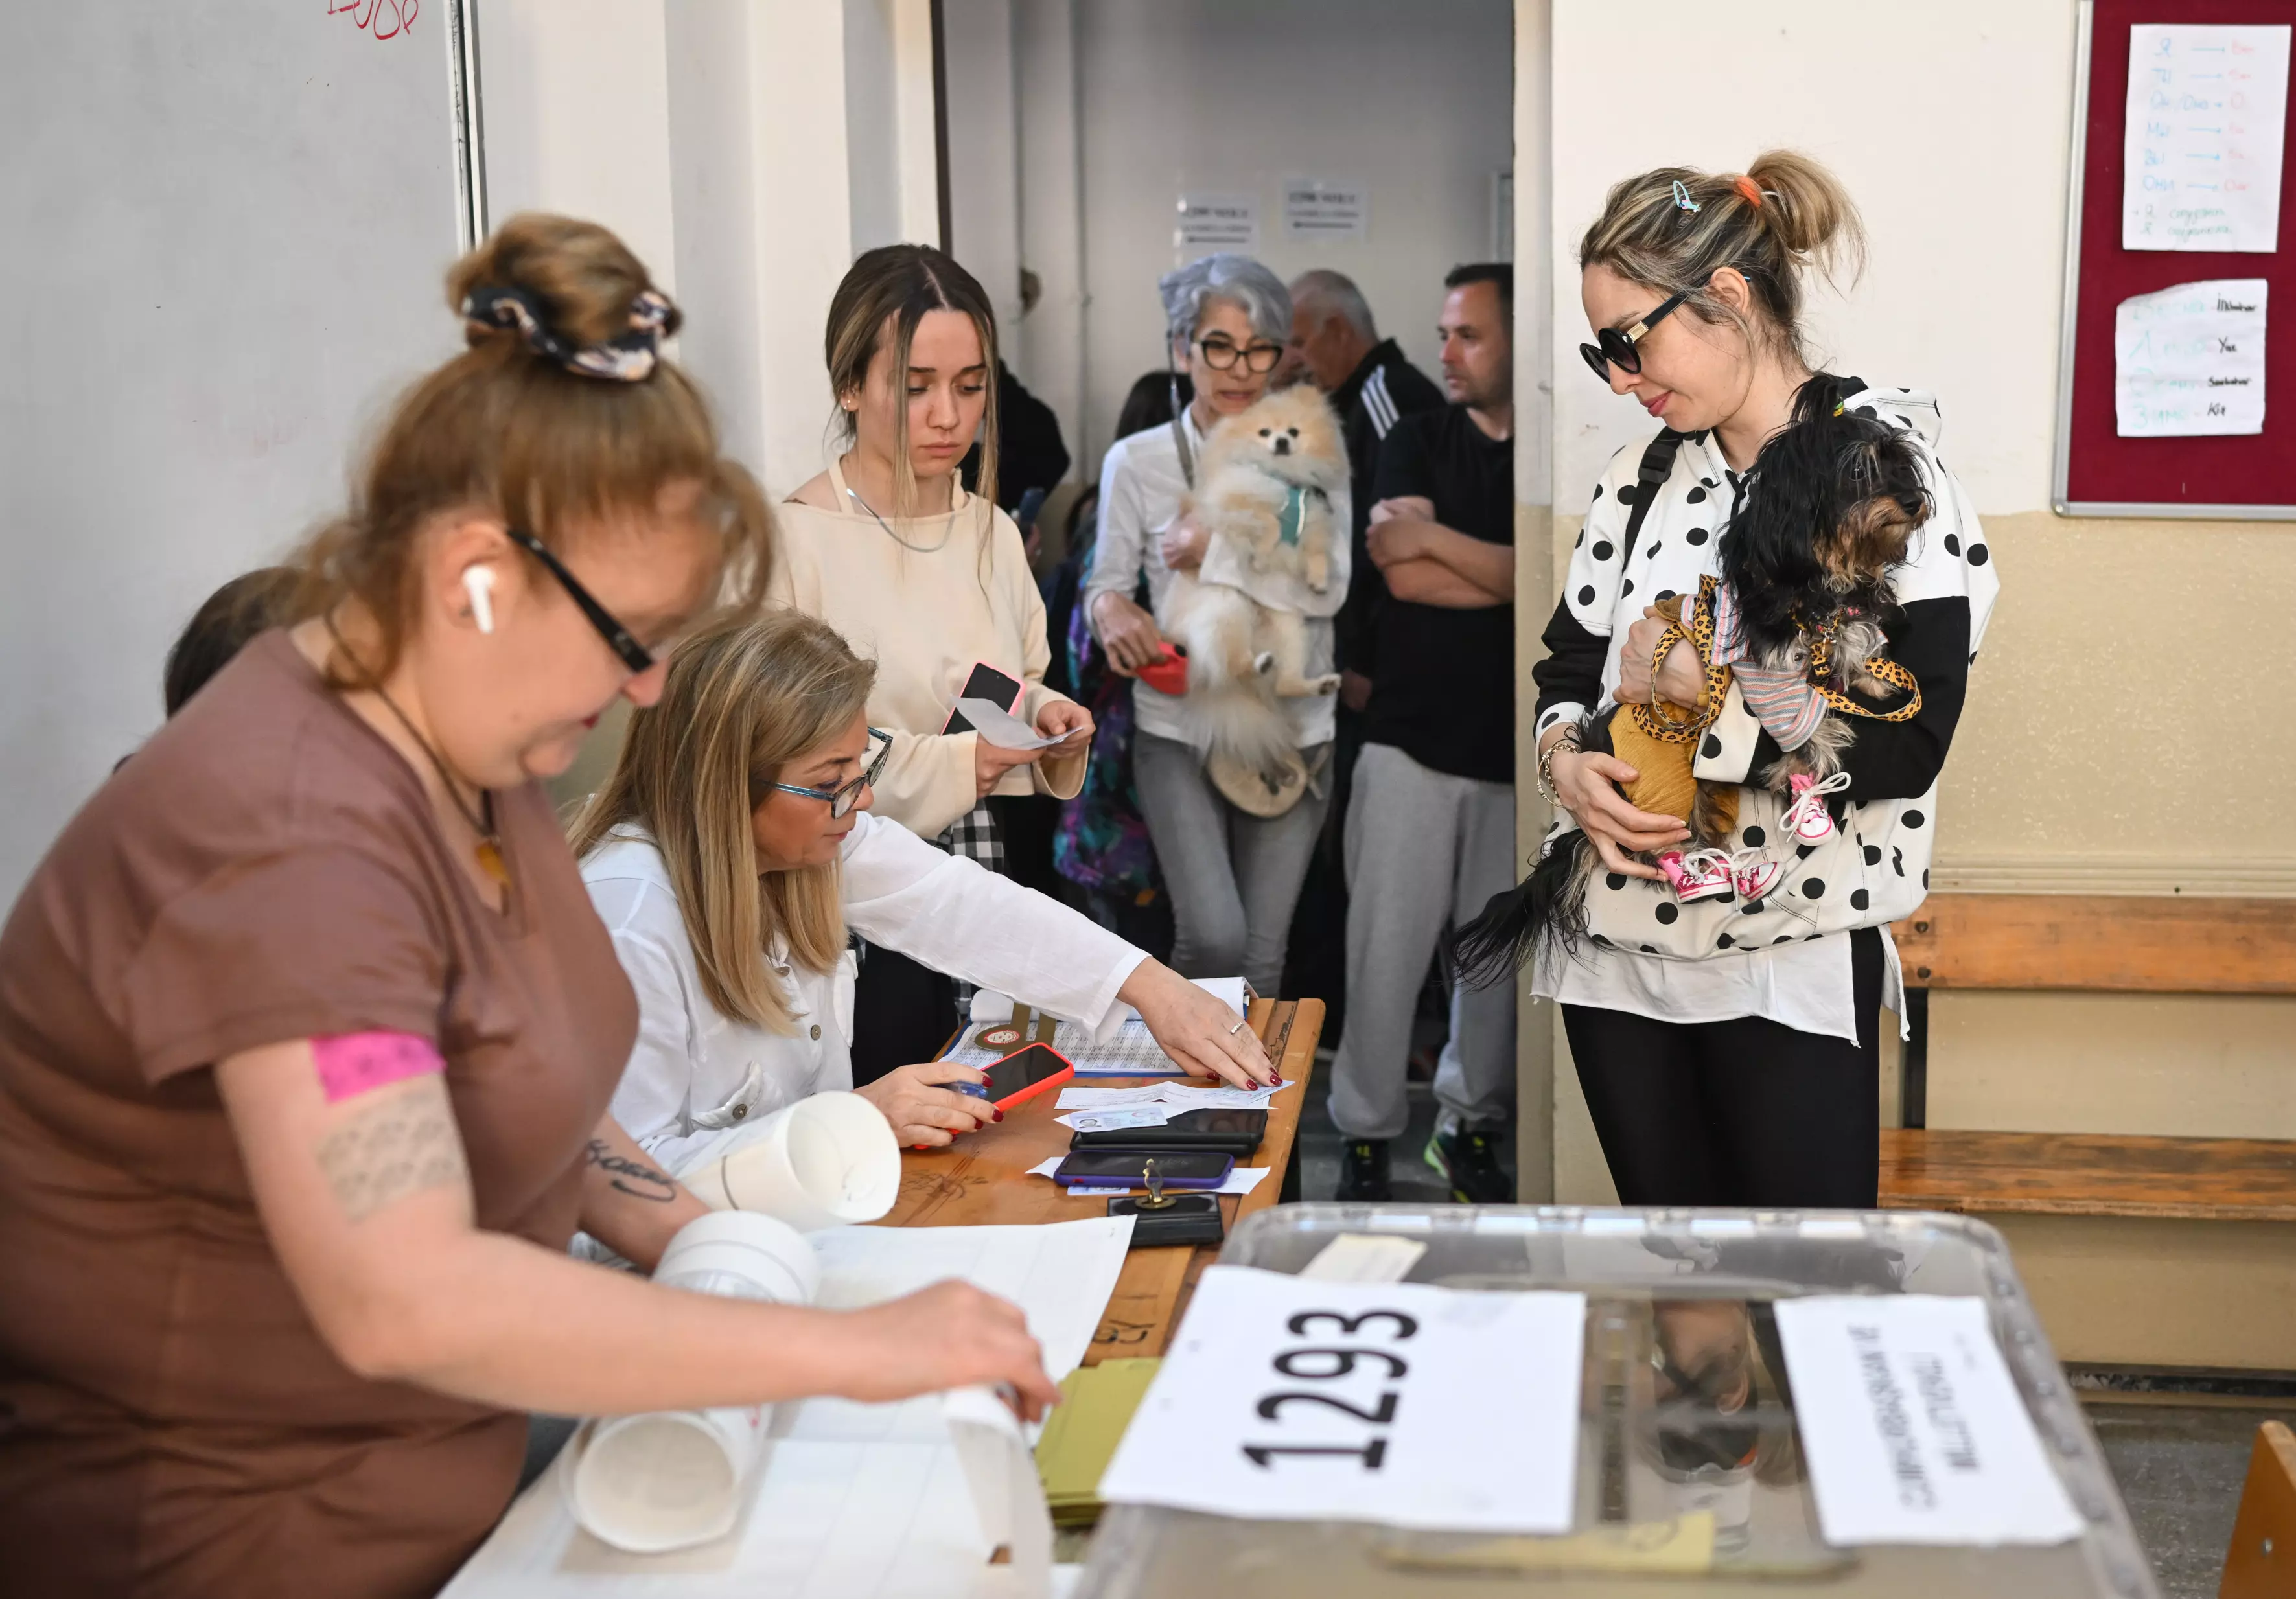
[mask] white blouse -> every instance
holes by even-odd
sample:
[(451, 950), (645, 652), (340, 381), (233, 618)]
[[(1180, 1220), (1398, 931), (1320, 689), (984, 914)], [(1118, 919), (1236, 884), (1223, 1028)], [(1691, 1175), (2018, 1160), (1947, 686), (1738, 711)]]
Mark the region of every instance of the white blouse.
[[(1152, 611), (1160, 611), (1174, 575), (1161, 557), (1160, 537), (1178, 518), (1190, 488), (1170, 425), (1160, 424), (1114, 442), (1103, 460), (1095, 546), (1080, 599), (1097, 637), (1092, 603), (1102, 593), (1117, 592), (1130, 600), (1144, 572), (1148, 581)], [(1332, 670), (1334, 644), (1332, 620), (1346, 598), (1350, 570), (1349, 539), (1335, 539), (1329, 583), (1320, 595), (1298, 586), (1299, 610), (1306, 616), (1307, 676), (1319, 676)], [(1143, 683), (1134, 684), (1134, 707), (1139, 731), (1204, 749), (1210, 745), (1210, 730), (1183, 696), (1168, 695)], [(1333, 739), (1335, 695), (1315, 695), (1285, 701), (1299, 748), (1311, 748)], [(1344, 485), (1331, 496), (1334, 527), (1352, 528), (1349, 496)], [(1192, 458), (1200, 458), (1205, 439), (1190, 406), (1182, 415)]]
[[(640, 1002), (639, 1035), (611, 1107), (617, 1121), (675, 1176), (703, 1166), (751, 1119), (815, 1093), (851, 1088), (855, 957), (849, 950), (832, 972), (810, 972), (773, 952), (797, 1026), (782, 1035), (723, 1015), (708, 999), (661, 855), (644, 830), (623, 828), (581, 864), (582, 876)], [(1031, 1005), (1096, 1029), (1118, 1004), (1117, 993), (1146, 954), (1055, 901), (924, 842), (899, 824), (864, 812), (844, 842), (841, 863), (842, 909), (849, 925), (866, 940), (973, 984), (1014, 995)]]

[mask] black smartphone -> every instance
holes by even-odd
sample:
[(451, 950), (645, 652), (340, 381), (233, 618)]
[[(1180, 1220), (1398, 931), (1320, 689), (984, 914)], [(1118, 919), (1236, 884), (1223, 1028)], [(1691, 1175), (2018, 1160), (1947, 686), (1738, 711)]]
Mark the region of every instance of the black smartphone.
[(1161, 1127), (1139, 1127), (1076, 1132), (1071, 1138), (1071, 1151), (1118, 1149), (1136, 1150), (1192, 1149), (1222, 1152), (1244, 1159), (1257, 1152), (1265, 1136), (1267, 1111), (1261, 1109), (1206, 1108), (1181, 1112)]
[(1071, 1152), (1053, 1173), (1053, 1180), (1062, 1185), (1146, 1185), (1145, 1166), (1154, 1161), (1163, 1186), (1173, 1189), (1214, 1189), (1226, 1181), (1234, 1165), (1234, 1156), (1225, 1152), (1191, 1150), (1148, 1151), (1131, 1150)]
[(1014, 523), (1025, 537), (1040, 515), (1043, 505), (1047, 496), (1047, 491), (1040, 488), (1032, 488), (1025, 490), (1013, 513)]
[[(986, 700), (1008, 711), (1013, 711), (1021, 695), (1021, 685), (1018, 680), (983, 662), (978, 662), (957, 697)], [(942, 734), (957, 734), (972, 730), (972, 724), (953, 707), (943, 728)]]

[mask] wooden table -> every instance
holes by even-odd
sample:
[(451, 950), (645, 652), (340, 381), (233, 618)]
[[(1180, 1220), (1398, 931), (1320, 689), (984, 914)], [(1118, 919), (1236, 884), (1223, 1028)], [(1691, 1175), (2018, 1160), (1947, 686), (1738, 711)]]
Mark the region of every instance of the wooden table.
[[(882, 1226), (1029, 1225), (1105, 1215), (1104, 1201), (1073, 1198), (1047, 1178), (1028, 1175), (1030, 1168), (1068, 1151), (1070, 1131), (1056, 1122), (1056, 1091), (1017, 1105), (1004, 1120), (932, 1152), (905, 1151), (900, 1196)], [(1220, 1196), (1226, 1226), (1278, 1202), (1325, 1013), (1321, 1000), (1254, 1001), (1249, 1018), (1287, 1086), (1269, 1101), (1266, 1135), (1259, 1152), (1242, 1165), (1273, 1169), (1250, 1194)], [(1160, 1356), (1201, 1268), (1218, 1255), (1214, 1248), (1162, 1247), (1131, 1250), (1085, 1362), (1109, 1357)], [(1078, 1080), (1094, 1086), (1135, 1086), (1157, 1079), (1094, 1077)]]

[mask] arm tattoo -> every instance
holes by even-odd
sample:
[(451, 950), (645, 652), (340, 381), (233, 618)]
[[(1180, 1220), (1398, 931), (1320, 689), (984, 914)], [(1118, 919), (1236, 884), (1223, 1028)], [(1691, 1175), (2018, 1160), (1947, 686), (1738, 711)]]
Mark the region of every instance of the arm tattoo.
[(321, 1142), (317, 1159), (349, 1221), (359, 1223), (406, 1195), (421, 1190), (469, 1182), (464, 1153), (443, 1082), (431, 1078), (420, 1088), (389, 1096), (346, 1120)]
[(612, 1188), (620, 1193), (653, 1202), (669, 1202), (676, 1197), (676, 1181), (659, 1170), (616, 1153), (604, 1139), (592, 1138), (587, 1144), (587, 1163), (606, 1174)]

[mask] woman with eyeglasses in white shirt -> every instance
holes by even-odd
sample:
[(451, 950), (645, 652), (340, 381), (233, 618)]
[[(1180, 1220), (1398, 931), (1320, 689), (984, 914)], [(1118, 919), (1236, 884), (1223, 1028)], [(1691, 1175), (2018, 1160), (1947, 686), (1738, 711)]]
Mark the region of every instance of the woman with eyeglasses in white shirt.
[[(1289, 290), (1265, 265), (1237, 253), (1210, 255), (1160, 278), (1174, 372), (1187, 372), (1194, 397), (1173, 421), (1118, 440), (1103, 458), (1098, 534), (1083, 598), (1093, 631), (1117, 672), (1130, 676), (1158, 660), (1163, 642), (1153, 616), (1177, 572), (1201, 565), (1208, 539), (1202, 528), (1182, 512), (1208, 432), (1263, 398), (1291, 333)], [(1292, 913), (1324, 818), (1327, 790), (1316, 780), (1280, 815), (1250, 814), (1230, 801), (1205, 769), (1211, 731), (1199, 706), (1141, 682), (1135, 685), (1134, 770), (1142, 809), (1171, 899), (1176, 925), (1174, 964), (1191, 977), (1245, 976), (1262, 996), (1279, 993)], [(1335, 548), (1328, 587), (1307, 607), (1308, 674), (1332, 670), (1332, 620), (1348, 590), (1348, 550)], [(1320, 695), (1284, 701), (1305, 769), (1319, 775), (1335, 729), (1333, 697)], [(1349, 525), (1345, 488), (1332, 497), (1335, 525)], [(1134, 598), (1144, 584), (1148, 607)]]
[[(828, 623), (792, 611), (705, 631), (672, 657), (660, 701), (635, 715), (615, 772), (577, 823), (573, 842), (585, 882), (640, 1001), (638, 1037), (612, 1105), (619, 1122), (673, 1175), (693, 1170), (728, 1153), (751, 1121), (812, 1093), (853, 1088), (854, 971), (848, 931), (934, 969), (1095, 1028), (1121, 1003), (1137, 1010), (1161, 1047), (1192, 1073), (1241, 1085), (1275, 1080), (1252, 1031), (1225, 1004), (1080, 914), (868, 812), (890, 741), (865, 718), (875, 672)], [(857, 1089), (883, 1111), (903, 1144), (942, 1145), (999, 1116), (988, 1103), (944, 1085), (982, 1081), (982, 1073), (951, 1062), (907, 1063)]]

